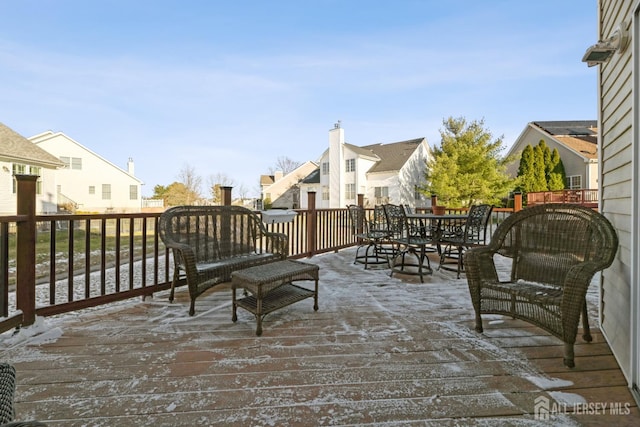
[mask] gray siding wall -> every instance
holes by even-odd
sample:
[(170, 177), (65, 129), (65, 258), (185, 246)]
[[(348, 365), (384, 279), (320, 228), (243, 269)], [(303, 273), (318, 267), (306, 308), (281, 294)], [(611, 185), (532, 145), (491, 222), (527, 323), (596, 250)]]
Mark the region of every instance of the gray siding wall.
[[(618, 233), (620, 247), (613, 265), (603, 273), (601, 293), (601, 327), (625, 375), (629, 378), (631, 374), (630, 348), (631, 288), (631, 252), (633, 168), (633, 115), (632, 44), (621, 54), (615, 54), (609, 62), (598, 67), (600, 88), (601, 146), (601, 165), (602, 211), (614, 225)], [(616, 26), (624, 21), (630, 26), (633, 1), (601, 0), (599, 4), (599, 39), (609, 38)]]

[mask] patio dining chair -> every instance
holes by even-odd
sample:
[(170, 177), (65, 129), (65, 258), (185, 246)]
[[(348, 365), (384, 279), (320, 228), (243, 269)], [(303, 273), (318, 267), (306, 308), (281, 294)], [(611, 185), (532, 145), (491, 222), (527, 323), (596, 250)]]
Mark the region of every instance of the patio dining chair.
[(425, 273), (432, 273), (430, 261), (427, 255), (428, 249), (433, 243), (433, 233), (431, 227), (417, 220), (410, 220), (407, 215), (403, 206), (391, 204), (385, 204), (384, 208), (392, 241), (396, 247), (391, 266), (391, 277), (395, 271), (404, 274), (419, 275), (421, 282), (425, 282), (423, 277)]
[(366, 217), (366, 213), (363, 207), (358, 205), (347, 205), (353, 236), (358, 239), (358, 243), (354, 263), (363, 263), (366, 270), (370, 264), (385, 264), (390, 268), (390, 263), (388, 257), (388, 240), (389, 234), (386, 223), (386, 219), (382, 206), (378, 206), (374, 207), (373, 217), (370, 221)]
[[(476, 332), (483, 332), (481, 314), (501, 314), (526, 321), (547, 331), (564, 342), (564, 365), (574, 367), (574, 346), (581, 314), (583, 323), (583, 339), (589, 343), (591, 339), (587, 314), (586, 293), (594, 274), (612, 265), (618, 246), (618, 239), (614, 228), (605, 216), (591, 209), (579, 205), (556, 203), (538, 205), (526, 208), (507, 217), (497, 228), (487, 246), (468, 249), (464, 255), (465, 268), (471, 299), (475, 312)], [(498, 274), (507, 265), (511, 273)]]
[[(457, 272), (457, 278), (460, 279), (460, 273), (464, 270), (463, 255), (464, 251), (472, 247), (484, 246), (487, 242), (487, 229), (493, 208), (493, 206), (488, 204), (482, 204), (478, 205), (473, 205), (469, 210), (467, 218), (463, 225), (449, 230), (439, 241), (442, 248), (440, 255), (440, 260), (439, 269), (453, 270)], [(455, 268), (450, 267), (451, 264), (455, 264)]]

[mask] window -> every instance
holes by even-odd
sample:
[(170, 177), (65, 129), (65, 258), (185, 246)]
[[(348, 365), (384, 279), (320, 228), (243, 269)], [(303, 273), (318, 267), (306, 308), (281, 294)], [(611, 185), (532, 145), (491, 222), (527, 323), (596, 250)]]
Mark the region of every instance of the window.
[(322, 200), (326, 200), (326, 201), (330, 200), (329, 186), (323, 186), (322, 189)]
[(138, 186), (136, 185), (131, 185), (130, 184), (129, 189), (130, 200), (137, 200), (138, 198)]
[(350, 184), (346, 184), (345, 187), (345, 198), (348, 200), (355, 200), (356, 196), (356, 186), (355, 182)]
[(67, 169), (82, 170), (82, 158), (70, 157), (65, 156), (61, 156), (60, 159), (64, 164), (64, 168)]
[(414, 200), (417, 201), (421, 200), (422, 196), (419, 190), (419, 186), (418, 185), (414, 185)]
[[(35, 175), (39, 177), (36, 182), (36, 194), (41, 195), (42, 193), (42, 167), (30, 166), (23, 164), (14, 164), (12, 165), (13, 175)], [(13, 181), (13, 194), (17, 193), (17, 181), (14, 176)]]
[(95, 195), (95, 186), (89, 186), (88, 189), (88, 194), (93, 195)]
[(388, 187), (375, 187), (374, 189), (375, 203), (378, 204), (384, 204), (389, 202), (388, 191)]
[(111, 200), (111, 185), (109, 184), (102, 184), (102, 200)]
[(582, 189), (582, 176), (580, 175), (575, 175), (571, 176), (567, 176), (566, 179), (566, 185), (568, 189)]
[(345, 171), (348, 172), (355, 172), (355, 159), (347, 159), (345, 162)]
[(323, 162), (322, 165), (322, 175), (328, 175), (329, 173), (329, 163), (327, 162)]
[(36, 194), (41, 195), (42, 193), (42, 178), (41, 180), (42, 173), (42, 169), (39, 167), (31, 166), (30, 169), (30, 175), (35, 175), (39, 176), (39, 177), (36, 182)]

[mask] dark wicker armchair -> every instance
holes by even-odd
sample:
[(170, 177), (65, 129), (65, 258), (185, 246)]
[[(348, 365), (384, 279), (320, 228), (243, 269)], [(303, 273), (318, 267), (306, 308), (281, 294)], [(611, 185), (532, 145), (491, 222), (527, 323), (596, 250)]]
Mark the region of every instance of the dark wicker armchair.
[[(614, 259), (619, 243), (613, 226), (603, 215), (582, 206), (570, 204), (546, 204), (527, 208), (511, 215), (498, 226), (488, 246), (470, 249), (465, 252), (464, 259), (468, 284), (476, 316), (476, 331), (483, 332), (481, 315), (490, 313), (507, 315), (524, 320), (544, 329), (565, 342), (564, 365), (574, 367), (574, 347), (581, 313), (583, 318), (583, 340), (591, 342), (586, 305), (586, 292), (594, 274), (610, 266)], [(499, 277), (494, 260), (496, 256), (508, 257), (511, 261), (510, 279)]]
[(14, 397), (16, 385), (16, 372), (15, 367), (7, 363), (0, 363), (0, 427), (46, 427), (46, 424), (38, 421), (14, 421), (15, 412), (14, 407)]

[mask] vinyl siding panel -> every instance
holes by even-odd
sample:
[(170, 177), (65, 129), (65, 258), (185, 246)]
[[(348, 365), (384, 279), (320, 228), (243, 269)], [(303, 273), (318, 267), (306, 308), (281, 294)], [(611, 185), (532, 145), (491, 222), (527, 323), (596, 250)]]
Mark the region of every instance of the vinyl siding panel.
[[(618, 232), (620, 247), (613, 265), (604, 273), (601, 285), (601, 327), (625, 375), (630, 376), (630, 359), (631, 261), (631, 251), (633, 167), (632, 131), (633, 115), (631, 45), (621, 54), (615, 54), (609, 63), (599, 66), (601, 99), (600, 110), (601, 123), (602, 189), (602, 212), (612, 221)], [(632, 2), (610, 1), (603, 0), (599, 3), (600, 7), (599, 39), (606, 39), (624, 19), (631, 16)]]

